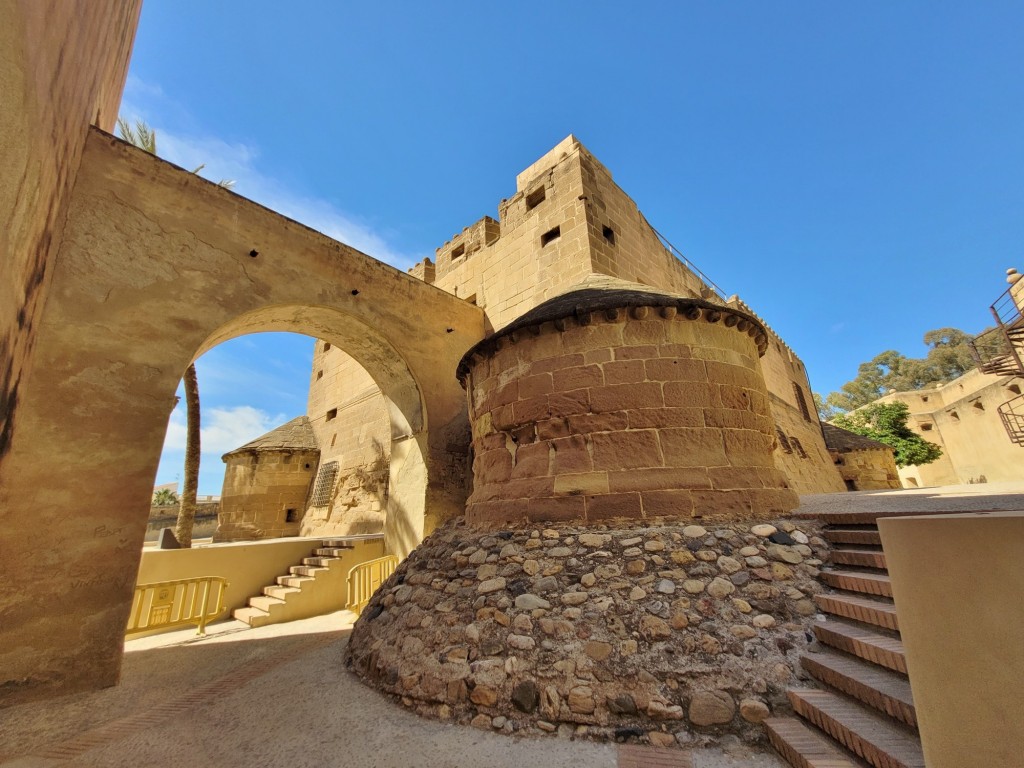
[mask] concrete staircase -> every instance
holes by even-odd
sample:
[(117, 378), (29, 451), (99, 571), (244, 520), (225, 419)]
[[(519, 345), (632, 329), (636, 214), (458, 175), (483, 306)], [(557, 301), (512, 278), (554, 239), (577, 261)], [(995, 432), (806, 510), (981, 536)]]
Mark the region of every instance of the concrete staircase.
[(831, 514), (823, 519), (828, 524), (823, 535), (833, 546), (830, 569), (821, 571), (820, 580), (837, 591), (814, 598), (826, 618), (815, 622), (813, 629), (820, 647), (802, 656), (802, 668), (821, 688), (791, 689), (788, 694), (795, 716), (771, 718), (764, 723), (773, 747), (795, 768), (925, 768), (898, 621), (876, 521), (887, 513)]
[(289, 572), (276, 578), (276, 583), (263, 588), (263, 594), (249, 598), (247, 607), (236, 609), (233, 613), (234, 618), (255, 627), (312, 616), (325, 612), (317, 607), (324, 603), (324, 590), (344, 596), (344, 591), (337, 592), (339, 577), (343, 580), (346, 574), (342, 573), (342, 556), (356, 547), (352, 540), (325, 540), (298, 564), (290, 567)]

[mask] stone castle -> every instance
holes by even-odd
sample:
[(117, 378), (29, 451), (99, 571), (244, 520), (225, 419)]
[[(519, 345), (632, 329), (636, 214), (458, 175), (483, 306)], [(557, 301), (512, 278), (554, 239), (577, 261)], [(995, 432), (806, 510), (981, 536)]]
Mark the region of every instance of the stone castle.
[[(451, 433), (444, 465), (433, 469), (468, 493), (475, 518), (514, 518), (514, 505), (494, 514), (495, 502), (527, 498), (487, 488), (507, 480), (545, 482), (547, 503), (605, 514), (648, 517), (660, 514), (658, 497), (699, 501), (694, 515), (710, 514), (707, 492), (742, 508), (792, 509), (797, 494), (898, 487), (888, 449), (858, 454), (865, 467), (852, 479), (840, 476), (838, 452), (825, 444), (804, 365), (790, 347), (737, 296), (727, 297), (656, 232), (607, 169), (571, 135), (517, 176), (515, 194), (500, 203), (498, 220), (487, 216), (461, 231), (409, 273), (483, 311), (492, 335), (464, 361), (458, 373), (469, 396), (472, 423), (482, 434)], [(259, 453), (244, 447), (227, 455), (220, 540), (289, 534), (340, 535), (381, 530), (387, 510), (390, 453), (397, 446), (386, 399), (368, 372), (343, 349), (320, 339), (315, 348), (301, 450), (319, 447), (315, 473), (305, 452), (289, 465), (281, 464), (294, 449), (290, 437), (275, 446), (274, 433), (260, 439)], [(738, 458), (753, 450), (760, 458)]]

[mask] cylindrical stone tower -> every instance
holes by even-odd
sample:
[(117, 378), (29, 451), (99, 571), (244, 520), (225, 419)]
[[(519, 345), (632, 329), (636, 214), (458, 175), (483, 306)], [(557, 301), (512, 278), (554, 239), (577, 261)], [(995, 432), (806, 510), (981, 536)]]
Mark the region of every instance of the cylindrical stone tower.
[(472, 348), (463, 358), (457, 373), (468, 393), (472, 430), (474, 489), (467, 506), (468, 522), (499, 524), (533, 521), (603, 520), (610, 518), (690, 518), (741, 519), (776, 515), (796, 508), (799, 500), (773, 462), (773, 426), (766, 387), (757, 362), (768, 343), (764, 328), (755, 317), (734, 308), (637, 289), (587, 288), (551, 299)]

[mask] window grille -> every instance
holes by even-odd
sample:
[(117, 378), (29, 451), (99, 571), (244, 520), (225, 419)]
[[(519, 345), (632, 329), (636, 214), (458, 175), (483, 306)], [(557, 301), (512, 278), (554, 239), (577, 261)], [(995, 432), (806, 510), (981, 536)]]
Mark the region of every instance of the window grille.
[(336, 478), (338, 473), (338, 461), (332, 461), (324, 464), (319, 469), (310, 505), (314, 507), (326, 506), (330, 501), (332, 497)]

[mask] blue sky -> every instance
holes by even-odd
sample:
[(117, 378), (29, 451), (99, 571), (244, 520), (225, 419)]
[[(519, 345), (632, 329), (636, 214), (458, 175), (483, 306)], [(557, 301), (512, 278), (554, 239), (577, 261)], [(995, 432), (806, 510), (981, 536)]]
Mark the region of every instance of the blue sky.
[[(976, 334), (987, 324), (987, 307), (1003, 291), (1003, 270), (1017, 265), (1024, 226), (1024, 59), (1021, 54), (1024, 5), (1018, 2), (702, 2), (336, 3), (217, 2), (145, 0), (122, 113), (144, 118), (157, 129), (160, 154), (189, 168), (204, 162), (209, 179), (235, 178), (237, 191), (403, 269), (513, 194), (515, 174), (572, 132), (607, 166), (653, 224), (723, 289), (746, 299), (805, 360), (814, 389), (827, 394), (854, 376), (859, 363), (888, 348), (922, 356), (922, 335), (930, 329), (951, 325)], [(243, 338), (213, 350), (197, 366), (210, 430), (200, 493), (220, 493), (221, 453), (304, 411), (311, 341), (269, 335)], [(182, 414), (175, 412), (158, 482), (174, 481), (179, 473)]]

